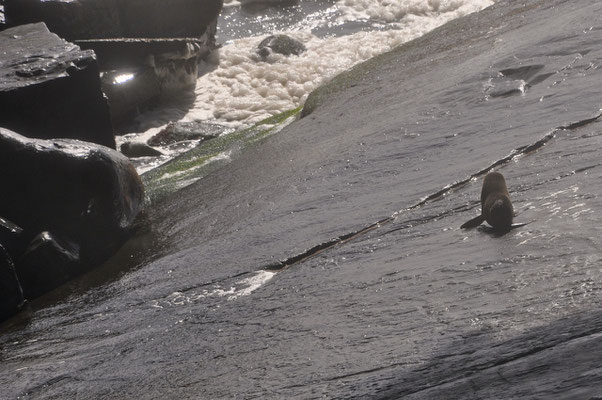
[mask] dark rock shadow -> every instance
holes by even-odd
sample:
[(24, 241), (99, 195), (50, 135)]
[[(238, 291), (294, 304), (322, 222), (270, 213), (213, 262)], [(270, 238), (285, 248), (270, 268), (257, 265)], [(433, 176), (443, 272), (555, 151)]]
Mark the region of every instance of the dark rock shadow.
[(188, 90), (177, 91), (164, 93), (145, 110), (141, 110), (136, 116), (127, 122), (116, 127), (116, 135), (122, 135), (132, 133), (143, 132), (149, 129), (162, 126), (170, 122), (180, 120), (193, 108), (196, 96), (193, 87)]
[(372, 397), (380, 400), (391, 399), (491, 399), (496, 398), (547, 399), (600, 399), (602, 392), (602, 370), (599, 363), (602, 358), (602, 347), (598, 345), (602, 330), (602, 312), (584, 312), (555, 321), (547, 325), (531, 329), (515, 337), (501, 341), (497, 339), (495, 331), (482, 329), (463, 333), (435, 353), (428, 362), (415, 369), (403, 373)]
[(138, 217), (130, 237), (111, 257), (99, 266), (85, 273), (74, 278), (49, 292), (31, 300), (27, 300), (21, 310), (14, 316), (0, 323), (0, 332), (17, 332), (26, 328), (35, 313), (43, 309), (65, 303), (69, 297), (82, 295), (94, 289), (108, 285), (120, 278), (125, 274), (143, 266), (155, 259), (160, 258), (163, 253), (157, 233), (153, 229), (145, 210)]

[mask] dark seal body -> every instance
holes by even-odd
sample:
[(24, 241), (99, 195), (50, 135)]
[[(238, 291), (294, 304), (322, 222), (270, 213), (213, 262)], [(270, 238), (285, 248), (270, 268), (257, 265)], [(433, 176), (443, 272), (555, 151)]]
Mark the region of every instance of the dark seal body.
[(481, 201), (482, 211), (481, 215), (463, 224), (460, 228), (471, 228), (480, 225), (484, 220), (488, 223), (497, 231), (507, 231), (511, 229), (514, 215), (513, 207), (510, 199), (505, 180), (502, 174), (495, 172), (491, 172), (484, 178), (481, 194)]

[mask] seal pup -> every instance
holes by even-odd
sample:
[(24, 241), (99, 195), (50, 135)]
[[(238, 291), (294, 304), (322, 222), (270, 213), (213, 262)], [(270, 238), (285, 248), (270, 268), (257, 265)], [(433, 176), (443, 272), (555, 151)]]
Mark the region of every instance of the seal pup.
[(482, 210), (481, 215), (468, 221), (461, 226), (462, 230), (475, 227), (485, 221), (491, 225), (497, 231), (508, 231), (513, 227), (512, 223), (514, 214), (513, 207), (510, 199), (505, 180), (502, 174), (497, 172), (491, 172), (486, 175), (484, 179), (481, 194), (481, 202)]

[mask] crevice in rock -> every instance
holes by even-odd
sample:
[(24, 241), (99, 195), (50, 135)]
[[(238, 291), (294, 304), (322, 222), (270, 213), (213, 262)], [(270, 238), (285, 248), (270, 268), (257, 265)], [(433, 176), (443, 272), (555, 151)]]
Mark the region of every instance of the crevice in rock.
[[(428, 203), (439, 199), (456, 189), (465, 185), (474, 179), (486, 174), (495, 168), (505, 164), (521, 156), (529, 155), (539, 150), (556, 136), (561, 131), (571, 131), (602, 120), (602, 109), (596, 114), (589, 118), (566, 124), (555, 128), (534, 143), (514, 149), (506, 156), (493, 162), (488, 166), (465, 178), (454, 182), (425, 197), (418, 202), (389, 216), (355, 231), (339, 236), (310, 248), (301, 253), (277, 262), (264, 266), (263, 270), (278, 272), (292, 265), (303, 261), (335, 246), (352, 240), (399, 218), (403, 213), (417, 209)], [(464, 205), (451, 210), (429, 217), (407, 221), (407, 223), (391, 232), (411, 227), (415, 224), (420, 224), (463, 210), (471, 205)], [(595, 168), (594, 165), (585, 169)], [(573, 171), (577, 173), (582, 171)]]

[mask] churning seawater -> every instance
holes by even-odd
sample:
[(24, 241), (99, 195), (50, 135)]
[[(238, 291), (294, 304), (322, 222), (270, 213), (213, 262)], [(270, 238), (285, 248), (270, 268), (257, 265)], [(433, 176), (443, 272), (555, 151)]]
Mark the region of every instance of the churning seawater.
[[(266, 118), (303, 105), (309, 94), (319, 86), (350, 67), (422, 35), (451, 20), (493, 5), (493, 0), (408, 0), (398, 1), (374, 0), (301, 0), (295, 3), (275, 1), (264, 4), (252, 1), (226, 1), (218, 23), (217, 41), (222, 45), (202, 65), (194, 93), (180, 94), (167, 100), (160, 108), (139, 116), (137, 120), (138, 132), (118, 138), (118, 142), (129, 141), (146, 141), (171, 121), (200, 121), (238, 128), (250, 125)], [(304, 43), (307, 50), (299, 56), (289, 56), (273, 53), (263, 62), (257, 54), (257, 45), (267, 36), (275, 33), (287, 35)], [(144, 172), (189, 148), (185, 146), (160, 148), (167, 156), (137, 162), (138, 171)]]

